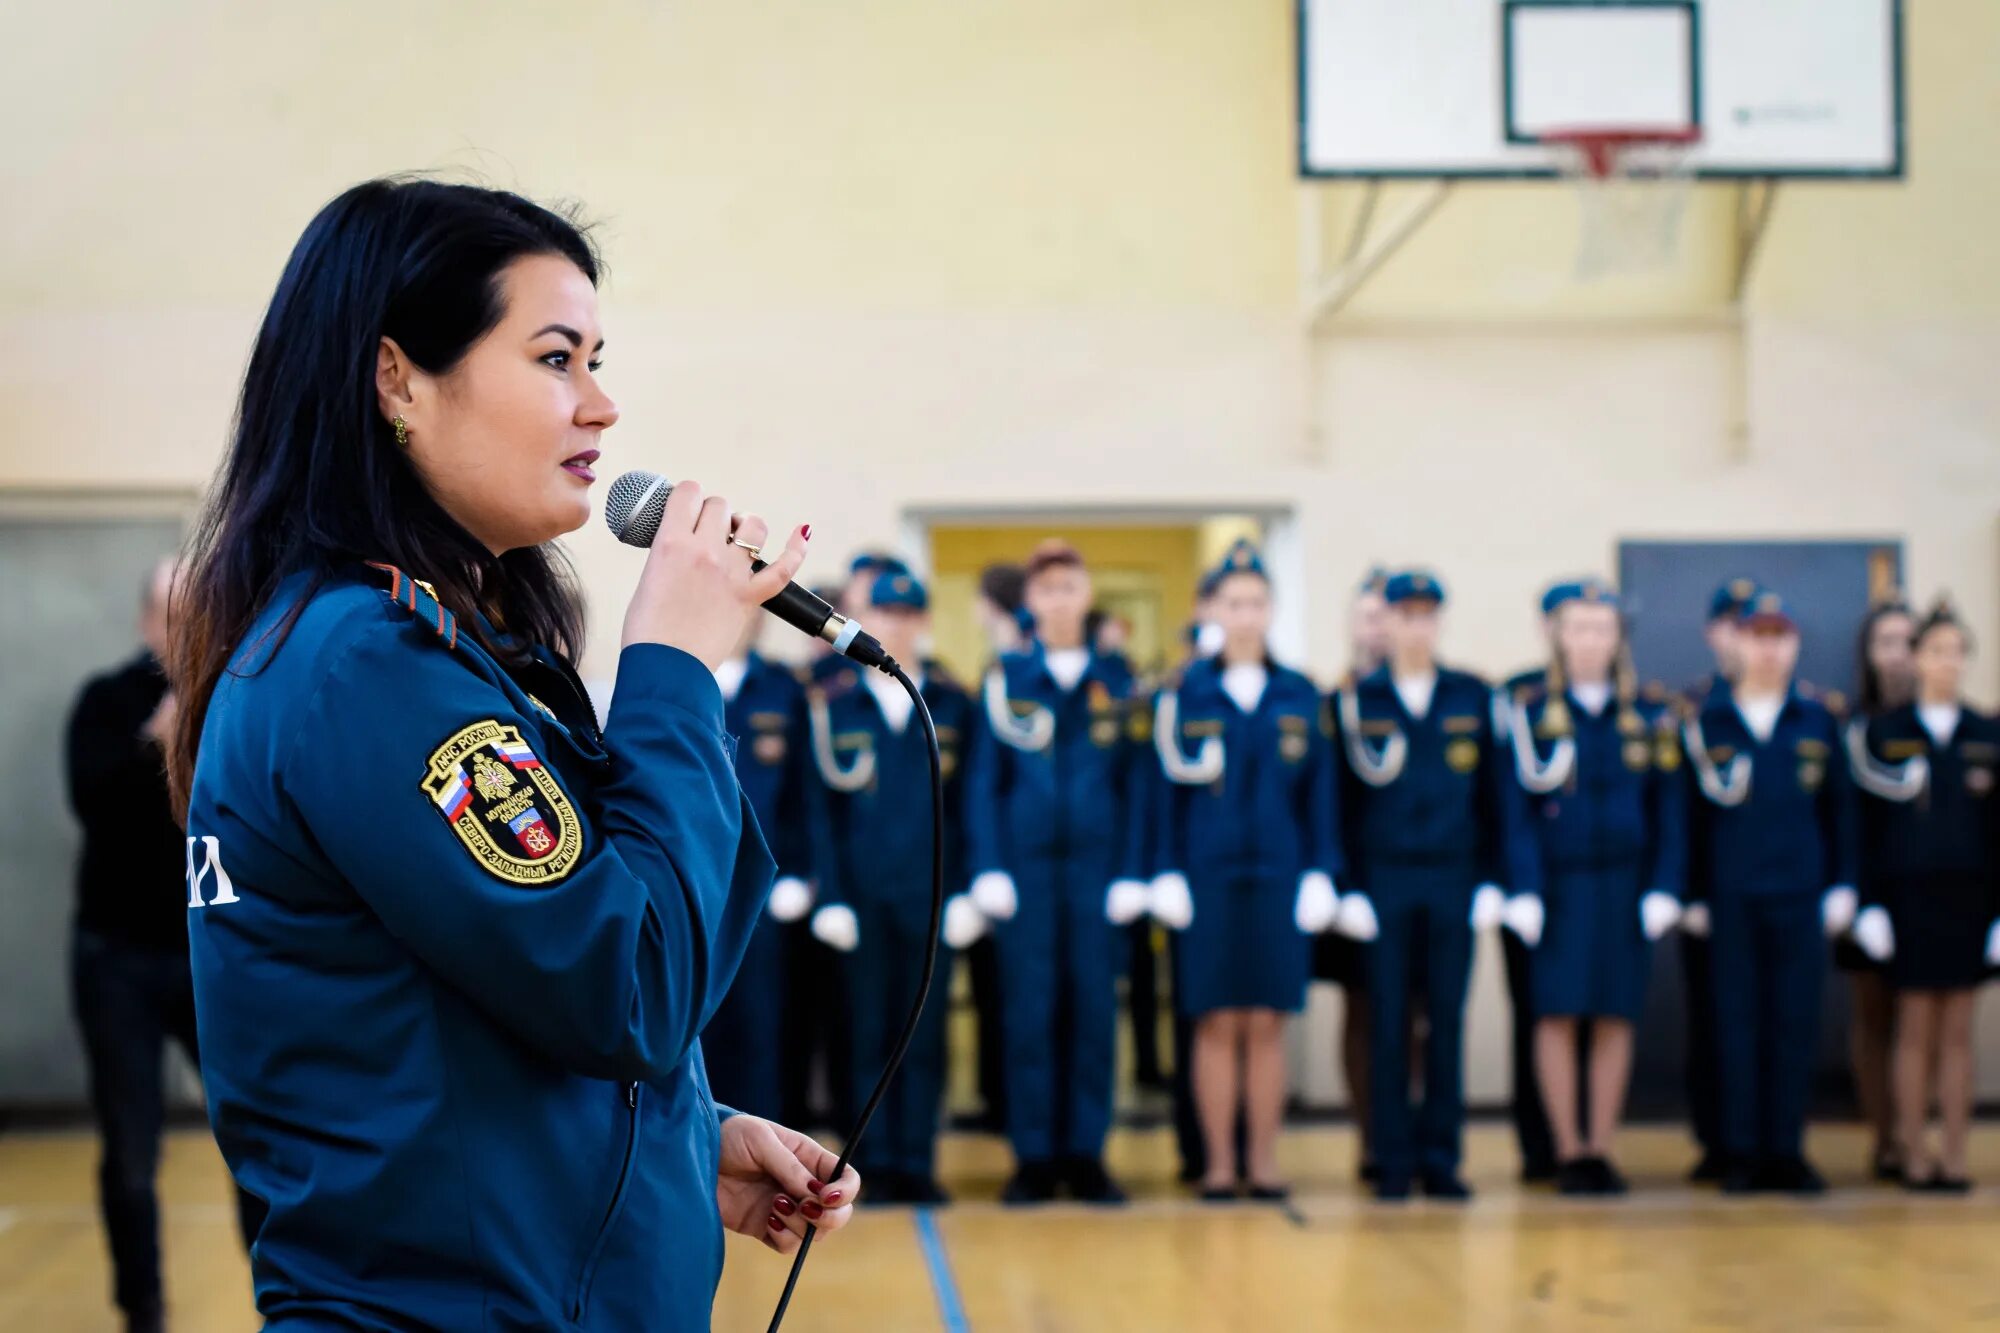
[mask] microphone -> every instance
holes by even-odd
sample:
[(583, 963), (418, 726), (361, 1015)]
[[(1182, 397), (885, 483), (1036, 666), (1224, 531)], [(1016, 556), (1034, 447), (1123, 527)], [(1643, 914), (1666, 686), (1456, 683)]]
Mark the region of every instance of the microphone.
[[(895, 664), (877, 640), (863, 631), (858, 623), (837, 613), (828, 603), (795, 583), (789, 583), (777, 594), (763, 604), (765, 609), (792, 626), (831, 645), (834, 651), (864, 666), (887, 670)], [(655, 541), (673, 483), (656, 473), (635, 469), (618, 477), (611, 485), (605, 503), (605, 521), (615, 537), (623, 543), (646, 549)], [(767, 562), (753, 558), (752, 571), (762, 571)]]

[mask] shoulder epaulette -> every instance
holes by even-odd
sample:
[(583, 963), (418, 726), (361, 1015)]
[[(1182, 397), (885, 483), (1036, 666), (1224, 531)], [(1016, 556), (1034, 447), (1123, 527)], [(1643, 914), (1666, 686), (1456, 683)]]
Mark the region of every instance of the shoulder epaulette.
[(444, 640), (448, 648), (456, 648), (457, 619), (454, 613), (445, 608), (430, 585), (409, 575), (392, 565), (372, 561), (366, 563), (388, 576), (388, 594), (391, 600), (434, 628), (440, 639)]

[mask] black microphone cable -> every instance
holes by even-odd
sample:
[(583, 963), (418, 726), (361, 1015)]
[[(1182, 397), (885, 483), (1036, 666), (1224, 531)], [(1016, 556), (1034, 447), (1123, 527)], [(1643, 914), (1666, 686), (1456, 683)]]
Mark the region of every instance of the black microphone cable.
[[(932, 815), (932, 887), (929, 929), (923, 968), (916, 998), (885, 1067), (845, 1142), (830, 1179), (839, 1180), (900, 1066), (916, 1030), (933, 983), (939, 949), (945, 898), (943, 842), (944, 822), (944, 795), (940, 749), (934, 722), (917, 686), (893, 658), (885, 657), (878, 668), (901, 684), (913, 701), (915, 714), (921, 721), (928, 750)], [(766, 1333), (778, 1333), (816, 1234), (816, 1228), (809, 1222)]]

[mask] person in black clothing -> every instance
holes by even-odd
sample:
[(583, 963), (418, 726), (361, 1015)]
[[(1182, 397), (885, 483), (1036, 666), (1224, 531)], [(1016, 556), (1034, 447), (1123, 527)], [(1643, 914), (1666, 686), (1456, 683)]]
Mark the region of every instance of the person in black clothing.
[[(1996, 821), (1994, 789), (2000, 777), (2000, 721), (1965, 707), (1959, 695), (1968, 649), (1967, 635), (1949, 606), (1941, 602), (1919, 623), (1915, 638), (1916, 699), (1849, 730), (1847, 745), (1862, 803), (1863, 910), (1854, 922), (1855, 941), (1873, 958), (1887, 962), (1897, 1001), (1893, 1083), (1901, 1141), (1904, 1185), (1914, 1190), (1968, 1192), (1966, 1153), (1973, 1100), (1973, 1018), (1977, 989), (2000, 944), (2000, 821)], [(1944, 1125), (1942, 1155), (1926, 1169), (1926, 1132), (1933, 1089)]]
[[(1886, 967), (1868, 957), (1849, 934), (1835, 941), (1833, 961), (1850, 982), (1852, 1002), (1849, 1048), (1857, 1098), (1863, 1117), (1872, 1131), (1871, 1170), (1876, 1179), (1894, 1182), (1903, 1178), (1903, 1161), (1897, 1137), (1890, 1076), (1895, 1000)], [(1915, 690), (1912, 641), (1916, 622), (1911, 608), (1898, 597), (1872, 606), (1859, 631), (1857, 716), (1863, 723), (1909, 702)]]
[[(167, 639), (167, 603), (175, 567), (164, 561), (146, 579), (140, 623), (145, 649), (124, 666), (88, 681), (81, 693), (66, 731), (69, 794), (84, 835), (72, 947), (73, 1000), (89, 1063), (91, 1097), (102, 1140), (100, 1198), (114, 1272), (114, 1298), (133, 1333), (164, 1328), (155, 1177), (165, 1110), (162, 1063), (165, 1040), (172, 1038), (198, 1064), (195, 1008), (188, 955), (185, 886), (187, 856), (184, 835), (170, 811), (161, 746), (176, 712), (159, 660)], [(238, 1191), (238, 1218), (246, 1246), (254, 1239), (264, 1211), (260, 1200)]]

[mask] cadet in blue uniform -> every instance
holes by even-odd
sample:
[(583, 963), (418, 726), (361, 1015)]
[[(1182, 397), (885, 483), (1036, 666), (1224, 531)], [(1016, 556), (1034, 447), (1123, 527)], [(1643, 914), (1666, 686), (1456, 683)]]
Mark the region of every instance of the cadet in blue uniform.
[[(795, 1250), (807, 1218), (841, 1226), (859, 1178), (826, 1176), (837, 1158), (804, 1137), (747, 1114), (718, 1110), (708, 1092), (699, 1042), (747, 946), (775, 869), (748, 802), (739, 790), (711, 665), (720, 662), (804, 559), (803, 530), (753, 578), (747, 556), (732, 548), (727, 504), (684, 482), (674, 489), (624, 621), (615, 701), (601, 731), (568, 657), (582, 641), (581, 605), (548, 543), (587, 519), (601, 433), (617, 419), (597, 377), (596, 259), (571, 223), (515, 195), (423, 180), (372, 181), (342, 194), (305, 231), (281, 279), (253, 349), (229, 455), (194, 540), (172, 675), (182, 707), (168, 758), (176, 796), (186, 801), (188, 919), (207, 1109), (225, 1159), (242, 1187), (270, 1206), (251, 1253), (258, 1307), (272, 1329), (706, 1329), (727, 1227)], [(765, 540), (763, 520), (735, 519), (735, 540), (753, 547)], [(388, 562), (421, 560), (423, 581)]]
[[(1254, 1199), (1279, 1200), (1289, 1194), (1277, 1171), (1276, 1148), (1287, 1085), (1282, 1016), (1303, 1009), (1312, 936), (1331, 927), (1337, 910), (1336, 776), (1319, 691), (1306, 676), (1273, 663), (1267, 651), (1272, 602), (1267, 576), (1255, 549), (1241, 542), (1219, 569), (1208, 604), (1224, 635), (1219, 655), (1193, 661), (1157, 700), (1153, 732), (1159, 764), (1152, 911), (1178, 933), (1177, 1009), (1195, 1021), (1192, 1078), (1205, 1139), (1204, 1200), (1234, 1200), (1241, 1184)], [(1240, 1108), (1247, 1124), (1247, 1161), (1237, 1161), (1236, 1132)]]
[[(811, 792), (819, 897), (812, 930), (822, 942), (846, 955), (852, 1031), (853, 1087), (864, 1096), (885, 1068), (920, 984), (932, 902), (932, 861), (929, 748), (908, 694), (894, 678), (850, 667), (813, 686), (809, 706), (814, 785)], [(965, 883), (961, 773), (976, 721), (970, 697), (936, 662), (923, 661), (921, 640), (928, 628), (927, 591), (912, 574), (883, 571), (873, 581), (866, 622), (893, 658), (907, 663), (934, 721), (945, 785), (944, 846), (948, 900), (942, 938), (952, 950), (967, 947), (983, 932), (985, 922), (961, 891)], [(875, 1201), (941, 1205), (949, 1200), (934, 1176), (934, 1149), (942, 1103), (951, 965), (942, 957), (918, 1029), (862, 1146)]]
[[(1666, 935), (1680, 916), (1685, 828), (1677, 718), (1660, 689), (1641, 699), (1623, 646), (1617, 594), (1600, 580), (1583, 580), (1557, 605), (1555, 657), (1541, 685), (1524, 686), (1511, 705), (1508, 732), (1515, 777), (1509, 855), (1515, 898), (1539, 901), (1542, 911), (1514, 909), (1526, 943), (1532, 947), (1536, 1064), (1555, 1140), (1558, 1190), (1567, 1195), (1623, 1194), (1627, 1184), (1612, 1161), (1612, 1146), (1631, 1073), (1634, 1029), (1643, 1005), (1651, 943)], [(1590, 1094), (1587, 1131), (1579, 1125), (1580, 1025), (1587, 1021)]]
[(1009, 1131), (1018, 1165), (1002, 1196), (1009, 1203), (1033, 1203), (1051, 1199), (1062, 1186), (1083, 1202), (1120, 1203), (1126, 1198), (1100, 1161), (1112, 1111), (1117, 978), (1125, 949), (1124, 930), (1148, 903), (1130, 793), (1139, 748), (1127, 737), (1134, 678), (1124, 659), (1093, 654), (1081, 635), (1091, 600), (1090, 579), (1075, 548), (1053, 541), (1037, 548), (1027, 563), (1026, 597), (1037, 637), (1025, 652), (1003, 655), (983, 684), (981, 732), (972, 757), (966, 814), (975, 903), (995, 924), (1001, 965)]
[[(1969, 1190), (1967, 1148), (1973, 1105), (1973, 1022), (1977, 987), (2000, 956), (2000, 826), (1994, 791), (2000, 768), (2000, 721), (1965, 707), (1960, 694), (1969, 645), (1965, 631), (1948, 603), (1939, 602), (1915, 631), (1915, 701), (1851, 725), (1847, 738), (1862, 801), (1862, 909), (1853, 936), (1872, 958), (1886, 960), (1897, 997), (1894, 1084), (1906, 1188), (1962, 1194)], [(1925, 1140), (1933, 1096), (1943, 1120), (1942, 1154), (1932, 1163)]]
[[(1701, 842), (1708, 825), (1691, 819), (1684, 915), (1677, 943), (1681, 959), (1687, 1023), (1685, 1083), (1692, 1131), (1701, 1154), (1688, 1176), (1697, 1183), (1718, 1183), (1726, 1166), (1720, 1130), (1721, 1115), (1706, 882), (1710, 857)], [(1715, 700), (1727, 698), (1728, 682), (1738, 674), (1738, 620), (1759, 589), (1754, 579), (1738, 576), (1719, 586), (1710, 599), (1703, 635), (1715, 663), (1715, 671), (1690, 686), (1681, 699), (1684, 713), (1697, 713)]]
[[(1856, 1093), (1863, 1119), (1871, 1127), (1870, 1170), (1876, 1180), (1900, 1184), (1905, 1174), (1891, 1087), (1891, 1061), (1894, 1042), (1896, 997), (1885, 965), (1869, 957), (1850, 934), (1835, 941), (1833, 956), (1836, 967), (1849, 978), (1852, 1000), (1849, 1049)], [(1899, 596), (1872, 606), (1857, 634), (1857, 720), (1865, 722), (1908, 703), (1914, 696), (1913, 642), (1916, 623), (1912, 609)], [(1869, 871), (1864, 855), (1863, 878)]]
[[(1387, 664), (1339, 696), (1338, 724), (1345, 760), (1339, 798), (1349, 889), (1341, 901), (1339, 923), (1350, 936), (1370, 941), (1371, 1125), (1380, 1199), (1406, 1199), (1414, 1182), (1432, 1197), (1460, 1201), (1472, 1193), (1458, 1177), (1463, 1119), (1463, 1021), (1474, 929), (1498, 926), (1506, 904), (1502, 889), (1504, 757), (1495, 748), (1490, 687), (1474, 675), (1438, 666), (1434, 656), (1445, 589), (1431, 573), (1413, 570), (1388, 579), (1391, 653)], [(1410, 1107), (1407, 1034), (1412, 968), (1424, 968), (1423, 1002), (1428, 1020), (1421, 1111)]]
[(713, 671), (725, 703), (725, 727), (736, 743), (735, 766), (739, 782), (776, 861), (777, 873), (764, 916), (753, 931), (736, 980), (702, 1036), (712, 1089), (718, 1100), (743, 1111), (775, 1119), (786, 1106), (784, 1059), (797, 1048), (788, 1031), (799, 1007), (788, 1003), (791, 954), (788, 925), (802, 920), (812, 903), (810, 850), (805, 799), (805, 715), (803, 691), (792, 671), (759, 656), (752, 647), (762, 626), (754, 626), (739, 650)]
[(1838, 722), (1826, 706), (1793, 686), (1799, 632), (1780, 595), (1760, 589), (1738, 625), (1741, 672), (1686, 723), (1686, 758), (1697, 792), (1692, 798), (1693, 843), (1705, 861), (1697, 878), (1709, 915), (1725, 1192), (1821, 1193), (1826, 1183), (1803, 1155), (1803, 1139), (1827, 950), (1825, 938), (1847, 930), (1855, 914), (1854, 802)]
[[(1521, 1179), (1533, 1184), (1557, 1178), (1557, 1147), (1544, 1101), (1537, 1068), (1536, 1014), (1531, 976), (1533, 967), (1530, 947), (1513, 928), (1501, 931), (1504, 967), (1510, 1010), (1511, 1117), (1522, 1162)], [(1511, 709), (1545, 688), (1548, 669), (1546, 664), (1527, 667), (1506, 678), (1495, 695), (1494, 731), (1505, 744)], [(1554, 655), (1557, 613), (1564, 603), (1582, 594), (1583, 580), (1568, 580), (1549, 585), (1539, 601), (1541, 638)]]

